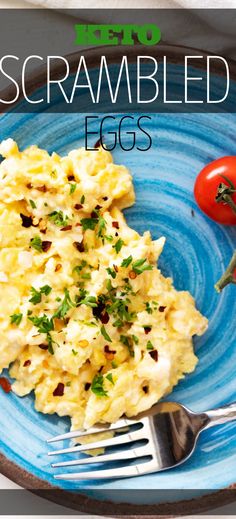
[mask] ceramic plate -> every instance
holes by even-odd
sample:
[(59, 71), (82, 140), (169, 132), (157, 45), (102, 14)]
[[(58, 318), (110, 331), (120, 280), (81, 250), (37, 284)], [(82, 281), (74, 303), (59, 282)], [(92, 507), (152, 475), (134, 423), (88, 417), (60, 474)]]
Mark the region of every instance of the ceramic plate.
[[(200, 212), (193, 199), (193, 188), (195, 177), (204, 165), (215, 158), (225, 155), (236, 155), (236, 115), (224, 114), (181, 114), (177, 115), (163, 114), (153, 114), (146, 125), (153, 140), (152, 148), (147, 152), (134, 151), (124, 152), (118, 146), (113, 153), (115, 162), (125, 164), (132, 172), (136, 194), (136, 204), (125, 212), (129, 225), (140, 232), (150, 228), (154, 239), (164, 235), (167, 239), (159, 264), (165, 276), (172, 276), (177, 289), (190, 291), (196, 299), (197, 307), (209, 320), (209, 328), (204, 336), (194, 341), (199, 362), (195, 371), (179, 384), (168, 399), (181, 402), (195, 411), (204, 411), (236, 400), (235, 379), (236, 330), (234, 321), (236, 310), (235, 287), (229, 286), (218, 296), (213, 285), (221, 275), (236, 246), (236, 228), (220, 226), (211, 221)], [(133, 478), (89, 483), (79, 482), (60, 482), (60, 488), (88, 492), (91, 496), (106, 499), (110, 489), (202, 489), (213, 491), (227, 487), (235, 481), (236, 463), (236, 422), (205, 431), (201, 436), (194, 454), (184, 465), (174, 470)], [(0, 391), (1, 418), (0, 423), (0, 450), (3, 456), (40, 480), (54, 485), (53, 472), (47, 454), (46, 438), (68, 431), (69, 420), (53, 416), (45, 416), (34, 411), (34, 399), (32, 395), (20, 399), (12, 393), (8, 395)], [(84, 145), (84, 114), (28, 114), (6, 113), (1, 118), (1, 139), (12, 136), (22, 148), (35, 143), (51, 152), (66, 153), (72, 149)], [(117, 121), (110, 121), (107, 125), (107, 132), (117, 128)], [(125, 132), (131, 127), (128, 121), (124, 127), (124, 142), (129, 143)], [(97, 121), (91, 123), (91, 131), (97, 131)], [(151, 500), (155, 503), (155, 492)], [(11, 470), (12, 479), (16, 478)]]

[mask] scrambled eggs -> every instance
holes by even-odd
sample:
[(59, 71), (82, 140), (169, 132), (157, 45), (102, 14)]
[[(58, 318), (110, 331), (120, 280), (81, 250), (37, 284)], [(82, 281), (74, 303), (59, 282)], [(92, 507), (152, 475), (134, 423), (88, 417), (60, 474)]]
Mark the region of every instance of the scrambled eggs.
[(51, 155), (33, 145), (21, 153), (13, 140), (9, 139), (0, 143), (0, 154), (5, 157), (0, 166), (0, 278), (1, 294), (0, 317), (0, 371), (10, 366), (10, 375), (15, 379), (12, 390), (21, 397), (35, 391), (35, 407), (39, 412), (71, 416), (72, 428), (87, 428), (98, 422), (114, 422), (122, 415), (132, 416), (149, 408), (172, 389), (185, 374), (194, 370), (197, 360), (193, 351), (192, 336), (206, 331), (207, 320), (196, 310), (193, 299), (188, 292), (176, 292), (170, 279), (164, 277), (155, 265), (164, 245), (164, 237), (153, 242), (148, 231), (142, 236), (127, 226), (121, 210), (134, 203), (134, 192), (130, 172), (123, 166), (114, 164), (110, 153), (101, 148), (96, 151), (73, 150), (64, 158), (55, 153)]

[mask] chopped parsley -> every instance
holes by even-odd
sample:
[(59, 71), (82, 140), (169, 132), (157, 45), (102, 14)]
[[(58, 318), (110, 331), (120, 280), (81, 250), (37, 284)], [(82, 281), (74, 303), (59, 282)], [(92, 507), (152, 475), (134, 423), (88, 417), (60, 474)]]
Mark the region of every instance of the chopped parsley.
[(73, 349), (72, 348), (72, 352), (75, 357), (78, 353), (78, 351), (77, 351)]
[(39, 333), (49, 333), (49, 332), (54, 330), (54, 326), (52, 318), (50, 320), (44, 313), (42, 317), (36, 316), (28, 317), (28, 318), (38, 329)]
[(120, 327), (127, 323), (133, 322), (133, 320), (136, 315), (134, 312), (129, 312), (128, 308), (128, 304), (130, 301), (129, 299), (125, 299), (117, 297), (114, 297), (112, 302), (113, 303), (108, 306), (107, 305), (107, 310), (108, 314), (113, 314), (116, 319), (118, 319), (114, 322), (114, 326)]
[(30, 290), (32, 298), (29, 300), (33, 305), (40, 303), (42, 299), (42, 294), (49, 295), (52, 289), (49, 285), (44, 285), (46, 286), (41, 287), (39, 291), (38, 291), (33, 287), (32, 286)]
[(108, 394), (108, 393), (104, 388), (104, 379), (103, 375), (99, 374), (98, 374), (94, 376), (91, 386), (91, 390), (95, 395), (100, 397), (109, 395)]
[(120, 238), (119, 238), (113, 247), (116, 251), (117, 255), (119, 253), (121, 249), (124, 244), (124, 241)]
[(145, 259), (141, 259), (134, 262), (133, 262), (132, 266), (132, 270), (138, 275), (144, 272), (145, 271), (154, 269), (153, 268), (153, 266), (149, 264), (146, 263), (146, 257)]
[(98, 222), (98, 219), (96, 218), (82, 218), (81, 221), (82, 226), (84, 231), (88, 230), (86, 229), (94, 230)]
[(153, 300), (150, 304), (150, 302), (146, 302), (145, 304), (145, 308), (148, 314), (152, 314), (154, 309), (155, 310), (156, 310), (158, 306), (158, 303), (154, 301)]
[(99, 213), (99, 209), (95, 209), (92, 213), (92, 216), (89, 218), (85, 218), (81, 219), (81, 223), (84, 231), (88, 229), (95, 230), (95, 229), (97, 225), (97, 233), (98, 237), (104, 238), (104, 234), (106, 227), (106, 222), (104, 218)]
[(51, 336), (50, 332), (54, 330), (54, 325), (52, 317), (50, 320), (44, 313), (44, 315), (40, 317), (36, 316), (28, 317), (29, 320), (38, 328), (38, 332), (41, 333), (45, 333), (47, 337), (48, 347), (48, 349), (49, 353), (54, 354), (53, 345), (53, 340)]
[(23, 314), (21, 313), (17, 314), (13, 314), (10, 316), (11, 322), (10, 320), (11, 324), (16, 324), (18, 326), (20, 323), (23, 317)]
[(103, 324), (101, 328), (101, 333), (105, 339), (109, 342), (112, 342), (112, 340), (108, 334)]
[(114, 279), (116, 278), (116, 273), (115, 269), (112, 269), (109, 267), (105, 269), (107, 270), (107, 271), (110, 276)]
[(50, 291), (51, 292), (52, 289), (53, 288), (48, 285), (44, 285), (44, 286), (40, 288), (40, 291), (42, 294), (49, 295)]
[(82, 275), (81, 273), (81, 278), (84, 279), (90, 280), (91, 278), (91, 274), (89, 273), (83, 273)]
[(68, 225), (68, 221), (69, 219), (67, 215), (63, 215), (65, 214), (60, 210), (61, 211), (54, 211), (48, 215), (50, 220), (57, 226), (60, 227), (64, 227)]
[(33, 209), (37, 209), (35, 208), (37, 207), (35, 202), (33, 200), (29, 200), (30, 204)]
[(124, 259), (121, 264), (121, 267), (128, 267), (132, 261), (133, 259), (131, 255), (130, 256)]
[(61, 304), (56, 312), (54, 313), (53, 318), (57, 318), (62, 319), (64, 318), (71, 307), (75, 306), (70, 297), (70, 295), (68, 289), (65, 289), (64, 292), (64, 299), (63, 299)]
[(72, 195), (75, 191), (77, 187), (77, 184), (76, 183), (72, 183), (71, 185), (70, 183), (70, 195)]
[(154, 347), (150, 340), (147, 342), (147, 350), (153, 350), (154, 348)]
[(131, 337), (125, 336), (126, 335), (121, 335), (120, 337), (120, 341), (127, 347), (131, 357), (134, 357), (133, 345)]
[(75, 273), (80, 274), (84, 267), (87, 266), (87, 262), (84, 260), (82, 260), (80, 265), (76, 265), (78, 266), (74, 267), (73, 272), (77, 272)]
[(85, 196), (83, 195), (82, 194), (80, 201), (81, 204), (84, 204), (85, 200)]
[(109, 242), (112, 242), (113, 240), (113, 236), (111, 235), (104, 235), (103, 238)]
[(84, 295), (86, 296), (78, 301), (78, 305), (84, 304), (92, 308), (96, 308), (98, 306), (96, 297), (87, 295)]
[(40, 237), (41, 236), (36, 236), (30, 240), (30, 244), (31, 246), (32, 247), (39, 252), (42, 252), (43, 250), (42, 241)]
[(137, 336), (133, 335), (132, 334), (132, 338), (135, 344), (138, 344), (139, 342), (139, 340)]
[(106, 281), (106, 287), (108, 292), (110, 292), (113, 288), (111, 282), (111, 281), (112, 280), (108, 279)]
[(98, 237), (103, 237), (104, 230), (106, 229), (106, 223), (105, 219), (101, 216), (99, 216), (98, 221)]
[(114, 385), (115, 384), (113, 378), (112, 373), (110, 373), (106, 375), (106, 379)]

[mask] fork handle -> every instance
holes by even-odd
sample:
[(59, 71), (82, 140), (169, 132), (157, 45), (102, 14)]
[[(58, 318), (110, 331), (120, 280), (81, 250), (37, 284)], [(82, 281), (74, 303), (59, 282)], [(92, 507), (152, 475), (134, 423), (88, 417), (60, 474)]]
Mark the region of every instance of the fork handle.
[(225, 423), (236, 420), (236, 402), (229, 405), (223, 406), (221, 408), (217, 408), (212, 410), (206, 411), (204, 414), (208, 417), (209, 421), (204, 428), (208, 428)]

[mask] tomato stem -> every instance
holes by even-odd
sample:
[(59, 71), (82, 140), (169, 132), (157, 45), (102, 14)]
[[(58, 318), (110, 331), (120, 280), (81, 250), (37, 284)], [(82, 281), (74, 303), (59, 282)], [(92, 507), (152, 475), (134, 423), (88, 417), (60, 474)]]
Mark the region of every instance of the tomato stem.
[(229, 178), (224, 175), (221, 175), (222, 178), (227, 181), (229, 185), (226, 184), (222, 182), (219, 184), (216, 195), (215, 200), (217, 203), (221, 203), (229, 205), (234, 213), (236, 214), (236, 205), (234, 201), (233, 200), (232, 196), (236, 191), (235, 185), (233, 183)]
[(215, 290), (216, 288), (217, 292), (221, 292), (228, 284), (236, 284), (236, 280), (234, 276), (234, 275), (236, 268), (236, 250), (235, 250), (233, 255), (227, 268), (223, 275), (215, 285)]
[(231, 195), (226, 194), (224, 195), (223, 195), (222, 199), (225, 203), (229, 205), (235, 214), (236, 214), (236, 205), (233, 200), (231, 196)]

